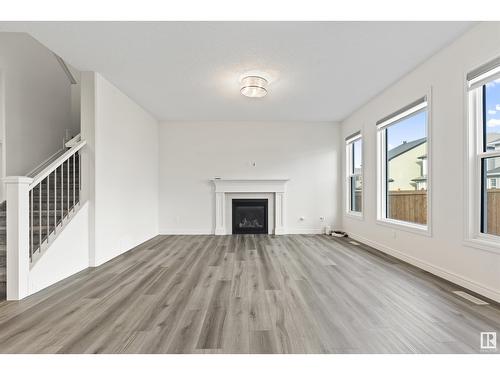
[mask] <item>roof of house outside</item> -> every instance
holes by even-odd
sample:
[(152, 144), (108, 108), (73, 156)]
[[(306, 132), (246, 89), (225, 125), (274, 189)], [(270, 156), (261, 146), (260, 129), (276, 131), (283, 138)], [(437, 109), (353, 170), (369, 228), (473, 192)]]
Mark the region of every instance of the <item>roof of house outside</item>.
[(500, 143), (500, 133), (487, 133), (487, 144), (495, 144)]
[(390, 160), (416, 147), (417, 147), (426, 142), (427, 138), (423, 138), (412, 141), (404, 143), (388, 151), (388, 160)]
[(487, 176), (490, 177), (496, 175), (494, 176), (500, 175), (500, 167), (497, 167), (487, 171)]
[(411, 180), (415, 182), (420, 182), (427, 181), (427, 176), (421, 176), (423, 177), (418, 177)]

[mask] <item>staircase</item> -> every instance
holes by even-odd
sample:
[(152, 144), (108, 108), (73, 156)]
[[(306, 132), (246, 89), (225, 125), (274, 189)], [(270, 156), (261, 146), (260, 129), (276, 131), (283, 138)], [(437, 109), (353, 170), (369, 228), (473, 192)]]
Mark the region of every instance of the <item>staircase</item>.
[(29, 222), (29, 226), (25, 226), (20, 230), (16, 220), (8, 222), (6, 201), (0, 205), (0, 300), (6, 299), (6, 240), (7, 224), (11, 229), (11, 233), (29, 237), (29, 247), (21, 249), (12, 249), (14, 256), (29, 253), (29, 264), (25, 262), (25, 273), (29, 273), (29, 267), (40, 258), (77, 211), (80, 205), (81, 190), (80, 167), (80, 150), (87, 143), (78, 136), (66, 144), (68, 149), (56, 158), (39, 167), (36, 175), (31, 176), (27, 186), (25, 177), (23, 193), (17, 193), (22, 186), (15, 180), (9, 184), (12, 194), (9, 196), (19, 196), (20, 201), (24, 200), (24, 209), (17, 211), (23, 205), (14, 199), (9, 204), (9, 209), (24, 218), (24, 226)]

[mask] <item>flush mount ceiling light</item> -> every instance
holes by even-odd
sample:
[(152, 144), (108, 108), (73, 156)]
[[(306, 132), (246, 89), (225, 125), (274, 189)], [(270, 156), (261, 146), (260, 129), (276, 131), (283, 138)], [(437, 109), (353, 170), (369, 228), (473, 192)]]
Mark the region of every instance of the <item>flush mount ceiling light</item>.
[(258, 76), (253, 75), (242, 78), (241, 82), (242, 86), (240, 91), (242, 95), (252, 98), (259, 98), (263, 97), (267, 95), (267, 88), (268, 82), (265, 78)]

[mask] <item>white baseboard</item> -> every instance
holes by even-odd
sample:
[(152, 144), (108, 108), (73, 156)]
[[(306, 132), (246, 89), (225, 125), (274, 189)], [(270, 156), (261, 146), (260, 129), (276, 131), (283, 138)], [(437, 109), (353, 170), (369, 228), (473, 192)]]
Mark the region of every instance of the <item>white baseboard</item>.
[(320, 228), (286, 228), (286, 234), (323, 234), (324, 232), (325, 231)]
[[(189, 229), (173, 229), (165, 228), (160, 230), (160, 235), (214, 235), (214, 229), (209, 230)], [(314, 229), (302, 228), (297, 228), (291, 229), (286, 227), (283, 234), (323, 234), (323, 230), (319, 228)]]
[(214, 230), (210, 229), (211, 230), (190, 229), (172, 229), (167, 228), (163, 229), (160, 229), (160, 235), (212, 235), (214, 234)]
[(388, 254), (405, 262), (431, 273), (435, 275), (479, 294), (497, 302), (500, 302), (500, 292), (494, 290), (478, 283), (437, 266), (428, 263), (406, 254), (400, 251), (352, 233), (349, 233), (349, 237), (372, 247), (380, 251)]

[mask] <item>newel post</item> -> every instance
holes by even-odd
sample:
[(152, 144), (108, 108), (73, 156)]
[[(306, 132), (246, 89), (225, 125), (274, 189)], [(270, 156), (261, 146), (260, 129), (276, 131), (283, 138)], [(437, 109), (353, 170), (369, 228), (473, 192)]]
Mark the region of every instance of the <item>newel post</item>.
[(29, 187), (33, 180), (32, 178), (17, 176), (13, 176), (4, 178), (6, 190), (7, 212), (7, 246), (6, 250), (7, 262), (6, 266), (7, 274), (7, 300), (20, 300), (29, 295), (29, 271), (30, 267), (29, 250)]

